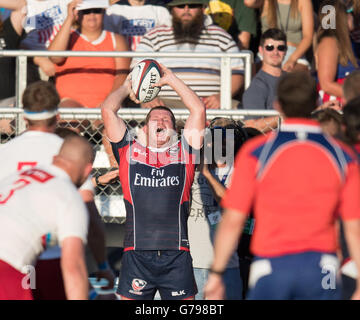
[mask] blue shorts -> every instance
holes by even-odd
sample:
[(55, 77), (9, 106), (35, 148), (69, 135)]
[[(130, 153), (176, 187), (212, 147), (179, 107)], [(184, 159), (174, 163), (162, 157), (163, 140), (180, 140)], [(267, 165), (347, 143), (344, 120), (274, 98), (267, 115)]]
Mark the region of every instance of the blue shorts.
[(165, 250), (156, 250), (142, 251), (126, 251), (123, 255), (121, 273), (117, 293), (129, 299), (140, 300), (152, 300), (157, 290), (159, 291), (162, 300), (180, 300), (192, 298), (196, 295), (197, 289), (193, 271), (191, 254), (187, 251)]
[(256, 257), (253, 261), (250, 268), (249, 283), (249, 293), (247, 299), (252, 300), (269, 300), (273, 299), (282, 300), (328, 300), (341, 299), (341, 281), (338, 275), (338, 269), (339, 265), (335, 254), (328, 254), (317, 252), (305, 252), (305, 253), (286, 255), (273, 258), (268, 258)]

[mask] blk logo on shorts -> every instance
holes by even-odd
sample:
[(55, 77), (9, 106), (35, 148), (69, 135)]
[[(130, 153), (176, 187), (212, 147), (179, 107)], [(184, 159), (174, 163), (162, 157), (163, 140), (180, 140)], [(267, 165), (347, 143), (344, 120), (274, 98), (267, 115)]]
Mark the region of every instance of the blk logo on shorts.
[(134, 290), (129, 290), (129, 292), (135, 294), (140, 295), (144, 294), (140, 291), (146, 286), (147, 282), (146, 281), (141, 279), (136, 279), (136, 278), (132, 280), (132, 289)]

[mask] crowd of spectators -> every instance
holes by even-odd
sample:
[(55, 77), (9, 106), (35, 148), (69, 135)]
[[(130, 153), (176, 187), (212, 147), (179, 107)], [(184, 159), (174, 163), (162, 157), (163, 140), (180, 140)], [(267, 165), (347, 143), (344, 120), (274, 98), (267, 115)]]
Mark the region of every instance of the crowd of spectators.
[[(153, 52), (188, 52), (192, 53), (211, 52), (223, 52), (236, 53), (242, 50), (251, 50), (255, 58), (254, 71), (263, 74), (263, 48), (259, 44), (262, 33), (271, 28), (281, 30), (286, 36), (286, 44), (281, 68), (284, 73), (295, 70), (307, 70), (317, 79), (320, 104), (335, 100), (337, 106), (342, 104), (342, 84), (347, 74), (359, 67), (360, 44), (360, 6), (358, 1), (338, 0), (313, 1), (309, 0), (244, 0), (240, 1), (220, 0), (163, 1), (147, 0), (94, 1), (90, 0), (18, 0), (14, 1), (2, 0), (1, 5), (2, 49), (55, 50), (120, 51)], [(54, 81), (63, 101), (61, 106), (97, 108), (108, 94), (122, 84), (130, 68), (130, 58), (77, 58), (35, 57), (28, 59), (28, 83), (40, 79)], [(220, 61), (213, 59), (193, 59), (159, 58), (160, 62), (168, 66), (200, 96), (208, 109), (218, 109), (222, 107), (220, 103)], [(244, 65), (241, 59), (232, 59), (231, 93), (233, 109), (272, 109), (271, 96), (266, 105), (247, 99), (244, 103)], [(11, 64), (1, 63), (2, 77), (8, 78), (7, 84), (0, 87), (0, 106), (13, 106), (15, 91), (15, 67), (13, 58)], [(165, 87), (156, 100), (149, 104), (128, 105), (132, 107), (151, 107), (155, 105), (167, 105), (171, 107), (184, 107), (174, 99), (175, 94)], [(24, 15), (22, 24), (15, 21), (15, 12), (20, 12)], [(132, 60), (131, 67), (139, 59)], [(13, 13), (9, 18), (9, 8)], [(264, 94), (260, 89), (259, 96)]]

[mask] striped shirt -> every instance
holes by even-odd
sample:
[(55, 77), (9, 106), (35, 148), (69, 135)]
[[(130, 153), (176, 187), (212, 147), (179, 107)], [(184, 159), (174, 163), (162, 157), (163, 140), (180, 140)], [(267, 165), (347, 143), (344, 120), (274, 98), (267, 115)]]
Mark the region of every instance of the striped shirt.
[[(215, 25), (206, 25), (201, 33), (198, 40), (190, 41), (186, 40), (179, 42), (174, 38), (173, 27), (163, 26), (157, 27), (144, 35), (136, 50), (138, 52), (162, 52), (177, 53), (181, 52), (186, 53), (239, 53), (240, 51), (230, 35), (223, 29)], [(168, 67), (193, 90), (201, 97), (209, 96), (220, 92), (220, 76), (221, 62), (220, 58), (156, 58), (157, 61)], [(231, 62), (232, 73), (243, 74), (243, 60), (240, 58), (233, 58)], [(168, 86), (164, 86), (159, 94), (159, 97), (166, 98), (177, 98), (177, 94)]]

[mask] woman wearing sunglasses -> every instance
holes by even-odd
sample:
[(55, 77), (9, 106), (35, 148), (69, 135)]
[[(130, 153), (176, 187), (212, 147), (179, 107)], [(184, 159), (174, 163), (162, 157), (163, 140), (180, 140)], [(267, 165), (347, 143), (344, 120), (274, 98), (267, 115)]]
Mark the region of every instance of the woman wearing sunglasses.
[(262, 34), (269, 28), (277, 28), (282, 30), (287, 36), (287, 47), (288, 49), (282, 67), (285, 71), (290, 72), (293, 70), (308, 70), (310, 65), (304, 56), (307, 51), (311, 46), (314, 32), (314, 26), (313, 9), (311, 0), (244, 0), (245, 5), (252, 8), (260, 8), (261, 14), (261, 20)]
[[(336, 100), (342, 103), (343, 95), (343, 90), (342, 85), (347, 75), (359, 67), (359, 62), (356, 58), (352, 49), (348, 24), (347, 16), (344, 4), (339, 0), (326, 0), (321, 3), (319, 11), (319, 27), (317, 33), (317, 43), (315, 51), (315, 57), (317, 73), (319, 95), (323, 103)], [(321, 10), (326, 6), (332, 6), (336, 17), (335, 22), (336, 26), (333, 27), (326, 25), (331, 22), (328, 15), (330, 13), (326, 10)]]
[[(108, 94), (120, 86), (124, 81), (129, 70), (130, 58), (94, 57), (51, 57), (51, 60), (57, 65), (55, 78), (56, 80), (56, 87), (62, 100), (59, 107), (81, 107), (94, 108), (99, 106)], [(103, 30), (103, 20), (105, 9), (108, 5), (108, 1), (78, 0), (73, 0), (68, 7), (68, 15), (59, 32), (49, 46), (49, 50), (96, 51), (128, 51), (127, 43), (122, 36)], [(73, 26), (76, 21), (79, 25), (78, 29), (74, 30)]]

